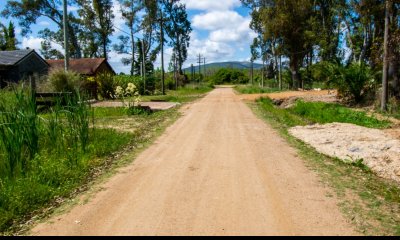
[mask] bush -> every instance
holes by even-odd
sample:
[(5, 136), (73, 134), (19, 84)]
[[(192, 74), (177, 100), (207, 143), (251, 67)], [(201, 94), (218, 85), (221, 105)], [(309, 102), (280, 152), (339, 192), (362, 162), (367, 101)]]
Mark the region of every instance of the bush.
[(83, 82), (79, 74), (74, 72), (70, 71), (65, 72), (63, 69), (59, 69), (54, 71), (49, 74), (49, 81), (56, 92), (71, 92), (80, 91), (83, 85)]
[(116, 84), (114, 80), (114, 75), (110, 73), (99, 73), (95, 78), (98, 85), (98, 92), (103, 99), (115, 99), (115, 90), (117, 85)]
[(328, 86), (331, 85), (337, 88), (340, 96), (346, 101), (352, 103), (360, 103), (370, 94), (374, 91), (376, 84), (375, 77), (371, 69), (363, 64), (358, 64), (354, 63), (346, 67), (338, 65), (329, 65), (325, 68), (326, 70), (326, 74), (330, 75), (327, 82)]
[(242, 71), (235, 69), (230, 69), (222, 68), (217, 71), (211, 80), (213, 85), (214, 84), (226, 84), (224, 83), (233, 84), (245, 84), (249, 82), (249, 80), (248, 76), (243, 73)]

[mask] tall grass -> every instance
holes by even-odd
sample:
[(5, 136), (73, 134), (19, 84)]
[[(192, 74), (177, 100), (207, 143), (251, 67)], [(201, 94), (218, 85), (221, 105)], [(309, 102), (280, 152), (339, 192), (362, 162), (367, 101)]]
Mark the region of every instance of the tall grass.
[(38, 208), (58, 197), (67, 195), (87, 178), (92, 168), (100, 163), (98, 159), (104, 157), (128, 144), (132, 138), (131, 134), (118, 133), (114, 130), (106, 129), (95, 129), (90, 126), (93, 121), (93, 110), (78, 93), (70, 96), (64, 101), (57, 99), (56, 104), (40, 115), (37, 111), (34, 93), (24, 88), (20, 88), (7, 92), (0, 91), (0, 232), (5, 230), (16, 221), (29, 212)]
[(34, 95), (32, 92), (23, 90), (14, 90), (16, 105), (8, 105), (4, 100), (0, 102), (0, 147), (2, 147), (2, 152), (6, 160), (1, 166), (1, 173), (5, 174), (9, 177), (14, 177), (20, 174), (24, 175), (28, 169), (29, 163), (35, 156), (39, 150), (39, 144), (38, 146), (39, 137), (38, 120)]

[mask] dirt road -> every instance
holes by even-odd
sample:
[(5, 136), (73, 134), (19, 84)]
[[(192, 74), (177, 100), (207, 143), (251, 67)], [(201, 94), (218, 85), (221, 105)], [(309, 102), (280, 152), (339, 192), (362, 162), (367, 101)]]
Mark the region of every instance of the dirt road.
[(351, 225), (347, 223), (339, 211), (335, 200), (327, 196), (327, 189), (323, 188), (316, 175), (305, 167), (303, 161), (296, 156), (296, 152), (267, 125), (255, 116), (251, 111), (230, 88), (221, 88), (215, 90), (200, 101), (186, 107), (183, 117), (179, 120), (152, 146), (140, 155), (135, 162), (110, 179), (90, 201), (74, 207), (71, 211), (61, 216), (56, 216), (46, 223), (36, 226), (30, 234), (36, 235), (350, 235), (355, 233)]

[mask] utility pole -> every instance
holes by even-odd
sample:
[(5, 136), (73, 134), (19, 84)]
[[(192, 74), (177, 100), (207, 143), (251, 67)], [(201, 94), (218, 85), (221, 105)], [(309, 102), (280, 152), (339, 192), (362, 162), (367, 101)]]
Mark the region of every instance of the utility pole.
[(177, 66), (176, 53), (174, 53), (174, 72), (175, 86), (175, 90), (179, 89), (178, 88), (178, 84), (177, 73)]
[(253, 60), (251, 60), (251, 67), (250, 72), (251, 80), (251, 84), (254, 85), (253, 76)]
[(162, 85), (161, 83), (162, 89), (162, 95), (165, 95), (165, 80), (164, 63), (164, 39), (163, 22), (163, 14), (161, 9), (160, 12), (161, 19), (160, 19), (161, 37), (161, 62), (162, 80)]
[(144, 39), (142, 39), (142, 53), (143, 57), (142, 55), (143, 72), (143, 76), (144, 90), (144, 94), (146, 94), (146, 63), (145, 52), (145, 48)]
[(204, 78), (206, 75), (206, 65), (205, 67), (206, 63), (206, 59), (204, 56), (204, 61), (203, 65), (204, 71)]
[(390, 4), (391, 4), (390, 0), (386, 0), (385, 3), (386, 7), (385, 8), (385, 22), (384, 41), (384, 45), (383, 68), (382, 87), (382, 91), (381, 108), (382, 112), (387, 110), (388, 95), (388, 68), (389, 70), (388, 63), (388, 48), (389, 28), (389, 20), (390, 22), (389, 16)]
[(195, 81), (194, 80), (194, 67), (192, 63), (191, 65), (191, 82)]
[(201, 55), (200, 53), (198, 57), (199, 71), (199, 82), (200, 84), (201, 76), (201, 63), (202, 63), (201, 59)]
[(64, 65), (65, 71), (68, 71), (69, 67), (69, 53), (68, 34), (68, 19), (67, 4), (67, 0), (63, 0), (63, 21), (64, 39), (64, 46), (65, 52)]
[(262, 80), (261, 87), (264, 88), (264, 79), (265, 71), (264, 73), (265, 67), (265, 61), (263, 57), (262, 62)]

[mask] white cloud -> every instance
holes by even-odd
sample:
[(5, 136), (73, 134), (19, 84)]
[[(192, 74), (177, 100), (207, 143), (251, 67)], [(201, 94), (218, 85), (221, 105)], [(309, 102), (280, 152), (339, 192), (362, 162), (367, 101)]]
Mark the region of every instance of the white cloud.
[(215, 10), (223, 10), (232, 9), (236, 7), (239, 7), (241, 4), (239, 0), (183, 0), (182, 3), (186, 4), (187, 9), (194, 10), (204, 10), (208, 11)]
[(44, 27), (50, 26), (50, 23), (47, 21), (40, 21), (38, 24), (41, 26), (46, 26)]
[(236, 12), (234, 11), (211, 11), (213, 12), (208, 12), (204, 14), (199, 14), (194, 16), (192, 20), (192, 25), (196, 28), (207, 30), (214, 30), (224, 28), (233, 28), (235, 27), (243, 21), (244, 17), (243, 17)]
[[(191, 36), (191, 41), (189, 51), (189, 56), (197, 56), (199, 53), (203, 55), (207, 58), (207, 62), (226, 61), (230, 61), (238, 57), (239, 52), (241, 55), (245, 54), (245, 49), (249, 49), (249, 47), (252, 42), (254, 37), (256, 37), (256, 33), (250, 29), (249, 25), (251, 20), (250, 16), (246, 17), (242, 16), (238, 12), (230, 10), (221, 10), (217, 11), (213, 10), (213, 11), (206, 12), (195, 15), (192, 19), (192, 24), (194, 31)], [(200, 37), (196, 32), (196, 30), (200, 30), (208, 32), (208, 35)]]
[(30, 38), (24, 37), (22, 40), (22, 48), (24, 49), (28, 48), (30, 49), (34, 49), (38, 51), (41, 49), (41, 43), (43, 40), (42, 38), (28, 37)]
[[(40, 54), (41, 44), (41, 43), (43, 40), (42, 38), (30, 37), (24, 37), (21, 43), (22, 49), (26, 49), (27, 48), (36, 50), (36, 52)], [(52, 43), (51, 44), (52, 48), (56, 49), (62, 52), (64, 51), (62, 46), (58, 44)]]
[(113, 51), (111, 51), (108, 56), (108, 61), (116, 73), (124, 72), (125, 73), (129, 73), (130, 71), (130, 66), (127, 66), (122, 63), (122, 58), (127, 58), (131, 56), (127, 54), (118, 54), (117, 52)]

